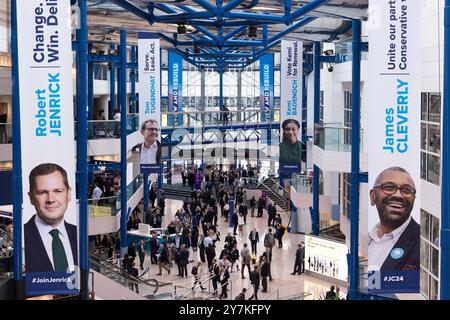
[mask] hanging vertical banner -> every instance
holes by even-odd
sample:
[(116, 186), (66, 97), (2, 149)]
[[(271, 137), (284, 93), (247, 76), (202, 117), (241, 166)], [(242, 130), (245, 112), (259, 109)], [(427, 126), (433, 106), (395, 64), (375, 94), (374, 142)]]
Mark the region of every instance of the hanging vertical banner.
[(23, 185), (23, 206), (26, 295), (31, 296), (49, 294), (76, 294), (78, 290), (78, 221), (75, 197), (75, 165), (72, 72), (72, 54), (71, 31), (71, 11), (70, 0), (17, 0), (18, 57), (20, 108), (21, 146)]
[[(169, 112), (180, 113), (183, 111), (182, 96), (182, 88), (183, 60), (180, 55), (173, 51), (169, 51), (168, 62), (168, 102)], [(182, 125), (182, 115), (177, 116), (179, 117), (169, 116), (168, 123), (170, 126), (174, 124), (173, 122), (175, 118), (176, 120), (175, 125)]]
[(140, 129), (144, 140), (141, 146), (141, 160), (140, 164), (141, 172), (146, 173), (160, 173), (161, 169), (161, 153), (160, 132), (161, 114), (160, 99), (161, 95), (160, 90), (161, 77), (160, 68), (160, 39), (155, 33), (138, 33), (138, 57), (139, 79), (139, 115), (141, 124)]
[(371, 292), (409, 293), (419, 292), (420, 273), (420, 131), (421, 106), (420, 93), (420, 60), (421, 56), (420, 45), (420, 12), (421, 2), (414, 0), (391, 0), (388, 5), (385, 1), (370, 0), (370, 45), (369, 57), (368, 110), (369, 126), (368, 130), (369, 160), (369, 196), (370, 202), (368, 208), (368, 287)]
[[(264, 54), (260, 59), (260, 109), (263, 111), (268, 111), (274, 108), (274, 54)], [(270, 112), (262, 112), (262, 121), (266, 121), (270, 114)], [(273, 119), (268, 118), (272, 121)]]
[(303, 43), (299, 41), (289, 41), (281, 40), (281, 67), (280, 90), (281, 110), (280, 120), (282, 132), (280, 135), (279, 155), (280, 172), (301, 172), (301, 141), (302, 103), (303, 75)]

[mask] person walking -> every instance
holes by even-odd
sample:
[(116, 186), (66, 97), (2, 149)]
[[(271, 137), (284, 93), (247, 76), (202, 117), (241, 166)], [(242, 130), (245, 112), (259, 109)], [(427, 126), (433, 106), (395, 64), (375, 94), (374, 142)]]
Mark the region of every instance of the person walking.
[(241, 251), (241, 257), (242, 261), (241, 270), (241, 275), (242, 279), (245, 279), (244, 274), (244, 268), (247, 267), (249, 275), (250, 275), (251, 271), (250, 267), (251, 259), (251, 255), (246, 242), (245, 242)]
[(228, 281), (230, 277), (229, 269), (224, 266), (223, 265), (220, 269), (220, 276), (221, 292), (219, 299), (227, 299), (228, 295), (227, 294)]
[(153, 233), (151, 238), (150, 241), (150, 246), (151, 260), (151, 264), (158, 264), (158, 260), (157, 256), (159, 245), (157, 237), (155, 233)]
[(165, 264), (168, 263), (168, 251), (164, 244), (161, 244), (160, 247), (160, 252), (158, 264), (159, 268), (159, 273), (156, 275), (162, 275), (162, 268), (164, 268), (168, 273), (170, 276), (170, 268)]
[(229, 255), (231, 264), (230, 272), (233, 272), (233, 266), (236, 264), (236, 267), (238, 273), (239, 271), (239, 263), (236, 263), (239, 259), (239, 251), (237, 247), (237, 243), (235, 243), (230, 251)]
[(204, 288), (200, 280), (200, 276), (202, 272), (202, 263), (200, 260), (195, 267), (195, 264), (192, 268), (191, 273), (194, 277), (194, 282), (192, 288), (192, 290), (194, 290), (197, 283), (200, 287), (203, 292), (206, 288)]
[(255, 264), (254, 269), (250, 274), (250, 279), (252, 286), (253, 284), (254, 291), (252, 295), (249, 299), (250, 300), (252, 300), (254, 298), (256, 300), (258, 300), (257, 294), (259, 289), (260, 281), (260, 275), (258, 271), (258, 266), (256, 265)]
[(239, 235), (242, 236), (243, 234), (243, 229), (245, 224), (245, 220), (243, 214), (241, 213), (239, 213), (238, 219)]

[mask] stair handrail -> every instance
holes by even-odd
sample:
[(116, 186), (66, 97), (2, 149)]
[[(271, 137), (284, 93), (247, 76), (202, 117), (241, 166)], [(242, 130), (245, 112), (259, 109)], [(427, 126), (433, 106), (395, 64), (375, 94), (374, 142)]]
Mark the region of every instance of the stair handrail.
[(283, 202), (288, 208), (289, 210), (290, 201), (289, 201), (278, 193), (271, 189), (271, 187), (267, 185), (263, 180), (260, 184), (266, 187), (269, 192)]
[(275, 290), (270, 293), (265, 297), (261, 300), (269, 300), (269, 297), (273, 296), (275, 293), (277, 298), (276, 300), (280, 300), (279, 295), (279, 289), (277, 289)]
[[(207, 299), (216, 295), (217, 292), (218, 294), (219, 288), (220, 290), (223, 286), (223, 285), (218, 282), (218, 284), (220, 284), (220, 286), (218, 286), (218, 288), (211, 293), (202, 300), (207, 300)], [(232, 296), (232, 280), (230, 279), (225, 283), (230, 285), (230, 296)]]
[[(179, 295), (178, 296), (174, 295), (174, 298), (178, 300), (182, 300), (189, 296), (191, 294), (195, 295), (193, 294), (196, 292), (196, 288), (194, 286), (194, 289), (190, 288), (189, 288)], [(200, 281), (201, 287), (207, 280), (208, 282), (216, 275), (211, 275), (208, 271), (208, 277), (206, 278), (202, 278), (204, 279)], [(207, 293), (211, 294), (209, 289)], [(210, 290), (210, 287), (209, 288)]]

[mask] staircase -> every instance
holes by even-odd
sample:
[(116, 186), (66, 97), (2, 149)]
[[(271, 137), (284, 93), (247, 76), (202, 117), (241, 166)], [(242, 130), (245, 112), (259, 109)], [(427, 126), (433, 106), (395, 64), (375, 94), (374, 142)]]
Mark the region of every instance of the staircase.
[[(261, 190), (266, 190), (269, 197), (277, 206), (281, 208), (290, 216), (290, 194), (280, 186), (277, 178), (268, 178), (259, 184), (258, 188), (263, 189)], [(282, 191), (282, 193), (279, 192)]]
[(345, 235), (341, 232), (340, 227), (340, 223), (337, 223), (337, 224), (324, 228), (320, 230), (320, 236), (334, 239), (343, 240), (345, 241)]
[(169, 199), (180, 200), (182, 201), (186, 199), (186, 197), (190, 197), (192, 191), (190, 187), (186, 187), (181, 184), (163, 184), (163, 189), (167, 198)]

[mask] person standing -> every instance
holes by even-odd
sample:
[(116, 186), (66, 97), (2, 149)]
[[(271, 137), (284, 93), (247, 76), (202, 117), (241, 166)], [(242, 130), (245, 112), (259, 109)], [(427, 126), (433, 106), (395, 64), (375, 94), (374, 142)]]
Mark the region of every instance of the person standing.
[(237, 212), (234, 212), (231, 218), (232, 220), (233, 230), (233, 234), (236, 235), (237, 235), (236, 230), (238, 226), (239, 221), (238, 220), (238, 216)]
[(247, 289), (245, 288), (243, 288), (241, 292), (236, 296), (234, 300), (245, 300), (245, 296)]
[(250, 275), (251, 270), (250, 267), (251, 259), (251, 255), (246, 242), (245, 242), (241, 251), (241, 257), (242, 261), (241, 272), (242, 279), (245, 279), (244, 274), (244, 268), (247, 267), (249, 275)]
[(254, 217), (254, 213), (256, 206), (256, 200), (254, 195), (250, 200), (251, 218), (252, 217)]
[(331, 284), (330, 291), (326, 292), (325, 300), (335, 300), (336, 298), (335, 287), (336, 286), (332, 285)]
[(8, 139), (6, 127), (7, 119), (7, 113), (1, 110), (0, 111), (0, 143), (8, 143)]
[(145, 243), (143, 239), (142, 241), (141, 239), (140, 244), (138, 247), (138, 252), (140, 263), (140, 267), (142, 271), (144, 268), (143, 266), (145, 258)]
[(273, 229), (269, 228), (267, 233), (266, 234), (264, 238), (264, 245), (266, 249), (270, 252), (270, 258), (272, 255), (272, 249), (275, 244), (275, 239), (273, 233), (272, 235), (272, 230)]
[(256, 299), (254, 300), (258, 300), (257, 294), (259, 289), (260, 281), (260, 275), (258, 271), (258, 266), (256, 265), (255, 264), (254, 269), (250, 274), (250, 281), (254, 288), (254, 292), (250, 298), (248, 299), (251, 300), (254, 298)]
[(262, 217), (263, 215), (264, 204), (264, 200), (262, 196), (261, 196), (258, 201), (258, 212), (257, 217)]
[(218, 264), (216, 259), (214, 257), (210, 270), (211, 274), (211, 279), (213, 286), (214, 291), (214, 295), (217, 296), (218, 285), (217, 285), (220, 280), (220, 268)]
[(278, 224), (276, 227), (276, 233), (278, 241), (278, 248), (282, 248), (282, 239), (284, 235), (285, 229), (281, 224)]
[(259, 241), (259, 235), (258, 230), (257, 232), (255, 227), (250, 233), (249, 235), (249, 239), (251, 242), (251, 246), (252, 254), (257, 254), (257, 244)]
[(150, 241), (150, 246), (151, 260), (151, 264), (158, 264), (157, 254), (159, 246), (157, 237), (155, 233), (153, 233), (151, 238)]
[(186, 248), (186, 246), (187, 245), (183, 244), (180, 249), (179, 254), (179, 258), (178, 263), (180, 267), (181, 275), (181, 277), (188, 276), (187, 269), (187, 265), (189, 262), (189, 252)]
[[(302, 251), (302, 246), (300, 242), (298, 245), (298, 249), (296, 250), (295, 259), (294, 270), (292, 274), (291, 272), (291, 275), (295, 275), (297, 272), (299, 276), (302, 272), (301, 271)], [(304, 256), (303, 257), (303, 262), (304, 260)], [(304, 251), (303, 254), (304, 255)]]
[(267, 260), (266, 256), (262, 256), (262, 262), (260, 268), (260, 272), (262, 279), (262, 292), (267, 292), (267, 278), (269, 275), (269, 264)]

